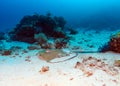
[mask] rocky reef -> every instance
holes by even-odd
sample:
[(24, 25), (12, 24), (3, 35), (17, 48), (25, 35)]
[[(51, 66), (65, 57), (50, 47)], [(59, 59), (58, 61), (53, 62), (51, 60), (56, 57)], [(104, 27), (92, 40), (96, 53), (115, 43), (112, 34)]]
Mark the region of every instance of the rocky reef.
[[(62, 44), (60, 45), (59, 43), (59, 46), (57, 45), (56, 49), (58, 46), (58, 48), (66, 47), (65, 46), (67, 43), (69, 41), (67, 39), (68, 37), (64, 30), (65, 28), (65, 26), (66, 22), (64, 18), (60, 16), (61, 17), (53, 16), (49, 13), (45, 14), (47, 15), (42, 15), (36, 14), (29, 16), (31, 15), (25, 16), (23, 17), (19, 23), (20, 24), (15, 25), (17, 26), (9, 32), (9, 37), (10, 35), (11, 40), (18, 41), (20, 41), (30, 43), (36, 43), (36, 42), (43, 48), (50, 48), (51, 46), (48, 42), (47, 43), (48, 39), (53, 39), (54, 42), (55, 40), (61, 38), (59, 39), (63, 38), (62, 39), (66, 40), (63, 45)], [(53, 44), (56, 45), (57, 42), (55, 42), (55, 44)], [(61, 43), (64, 41), (61, 40)]]

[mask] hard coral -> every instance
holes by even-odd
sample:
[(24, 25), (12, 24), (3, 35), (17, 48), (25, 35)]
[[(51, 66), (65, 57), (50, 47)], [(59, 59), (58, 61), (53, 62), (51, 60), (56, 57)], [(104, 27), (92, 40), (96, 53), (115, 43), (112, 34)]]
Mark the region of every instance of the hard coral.
[(26, 42), (31, 43), (33, 43), (37, 41), (39, 41), (34, 38), (35, 33), (36, 34), (38, 34), (42, 32), (43, 33), (48, 37), (59, 38), (65, 38), (66, 36), (65, 32), (61, 31), (64, 29), (64, 24), (65, 26), (66, 22), (63, 17), (52, 17), (50, 13), (46, 14), (48, 15), (40, 15), (36, 14), (31, 16), (25, 16), (21, 19), (20, 24), (16, 25), (16, 28), (15, 28), (11, 31), (9, 33), (11, 39), (13, 40)]
[(66, 23), (65, 19), (61, 16), (59, 17), (55, 16), (54, 19), (58, 27), (61, 27), (63, 29)]
[(43, 33), (38, 33), (40, 34), (36, 34), (35, 33), (34, 38), (36, 41), (37, 43), (38, 41), (38, 45), (39, 43), (42, 47), (42, 44), (46, 44), (48, 39), (47, 40), (47, 36)]
[(55, 40), (55, 48), (58, 49), (66, 48), (67, 46), (67, 40), (62, 39), (59, 39)]
[(114, 38), (115, 37), (111, 38), (110, 43), (109, 41), (110, 50), (116, 52), (116, 53), (120, 53), (120, 37), (116, 37)]
[(110, 51), (110, 50), (109, 46), (110, 48), (109, 43), (104, 44), (103, 46), (99, 47), (98, 51), (99, 50), (101, 52), (105, 52)]
[(15, 30), (9, 33), (10, 35), (12, 40), (21, 41), (30, 43), (34, 43), (35, 41), (34, 37), (35, 31), (34, 27), (28, 26), (27, 25), (25, 26), (17, 27), (17, 30)]
[(107, 51), (112, 51), (118, 53), (120, 53), (120, 33), (116, 33), (118, 34), (113, 35), (108, 43), (104, 45), (101, 49), (102, 52)]
[(49, 42), (48, 44), (48, 39), (46, 35), (43, 33), (38, 33), (40, 34), (35, 34), (34, 39), (35, 37), (36, 42), (40, 45), (42, 49), (51, 49), (52, 47), (52, 46)]
[(52, 37), (57, 38), (66, 38), (67, 37), (65, 33), (62, 29), (61, 27), (59, 27), (55, 28), (55, 30), (53, 32), (53, 33)]
[(52, 49), (53, 47), (51, 43), (44, 43), (46, 44), (42, 44), (41, 47), (43, 49)]

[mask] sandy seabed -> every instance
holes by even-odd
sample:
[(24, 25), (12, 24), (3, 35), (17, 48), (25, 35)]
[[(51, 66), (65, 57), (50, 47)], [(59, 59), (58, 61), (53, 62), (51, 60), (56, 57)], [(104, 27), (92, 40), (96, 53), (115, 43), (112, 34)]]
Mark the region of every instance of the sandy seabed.
[[(30, 60), (26, 60), (26, 57), (21, 59), (21, 57), (12, 58), (6, 57), (2, 57), (2, 59), (0, 61), (0, 86), (120, 86), (120, 68), (117, 68), (113, 66), (113, 62), (120, 56), (119, 54), (115, 54), (110, 52), (106, 53), (98, 53), (90, 54), (92, 53), (86, 54), (80, 54), (76, 57), (75, 58), (65, 62), (57, 63), (49, 63), (45, 61), (41, 60), (36, 56), (33, 56), (28, 59)], [(85, 57), (87, 59), (90, 57), (95, 57), (91, 59), (97, 59), (97, 58), (101, 59), (101, 62), (105, 62), (106, 66), (106, 71), (104, 71), (101, 66), (101, 70), (100, 68), (93, 66), (95, 67), (89, 67), (89, 61), (88, 64), (86, 63), (83, 61), (83, 58), (85, 61)], [(79, 67), (75, 67), (77, 62), (81, 62), (82, 63), (84, 62), (84, 64), (83, 65), (85, 66), (79, 65), (77, 66)], [(43, 67), (48, 67), (50, 68), (46, 71), (42, 71), (42, 67), (45, 66)], [(115, 70), (113, 69), (109, 69), (109, 67), (115, 68)], [(57, 61), (60, 59), (58, 58), (54, 60)], [(104, 69), (104, 65), (102, 65), (103, 67)], [(15, 62), (14, 64), (12, 63)], [(85, 69), (88, 68), (90, 69)], [(89, 73), (90, 71), (90, 75)], [(12, 62), (9, 62), (10, 61)]]
[[(119, 67), (115, 67), (114, 64), (115, 60), (120, 60), (120, 54), (116, 54), (111, 52), (103, 53), (80, 53), (74, 58), (70, 60), (64, 62), (56, 63), (49, 63), (43, 60), (39, 59), (36, 53), (39, 50), (30, 50), (26, 52), (25, 53), (24, 48), (23, 51), (15, 51), (14, 54), (6, 56), (0, 56), (0, 86), (120, 86), (120, 69)], [(105, 31), (97, 33), (94, 31), (90, 31), (83, 34), (78, 34), (73, 38), (78, 38), (73, 40), (71, 40), (71, 46), (77, 45), (81, 47), (81, 50), (85, 49), (86, 50), (97, 50), (99, 46), (100, 46), (110, 39), (109, 38), (109, 37), (112, 32), (113, 34), (113, 31), (109, 32)], [(24, 46), (28, 46), (27, 44), (16, 42), (12, 42), (4, 45), (9, 48), (13, 45), (19, 46), (17, 45)], [(53, 62), (63, 60), (70, 57), (72, 56), (65, 56), (67, 57), (57, 58), (52, 60)], [(74, 53), (70, 55), (73, 55), (74, 57), (75, 53)]]

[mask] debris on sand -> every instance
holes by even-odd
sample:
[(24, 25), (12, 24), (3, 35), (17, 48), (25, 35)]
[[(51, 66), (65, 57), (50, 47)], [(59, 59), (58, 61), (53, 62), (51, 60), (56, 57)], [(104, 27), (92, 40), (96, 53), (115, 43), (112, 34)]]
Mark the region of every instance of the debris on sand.
[(49, 71), (49, 66), (43, 66), (39, 72), (43, 73)]
[(82, 62), (78, 62), (75, 64), (75, 68), (80, 69), (87, 77), (93, 75), (93, 74), (97, 68), (98, 69), (101, 70), (107, 73), (108, 74), (113, 76), (118, 74), (119, 73), (117, 69), (113, 66), (111, 66), (107, 64), (101, 60), (93, 57), (89, 57), (87, 58), (83, 58)]
[(7, 56), (12, 54), (12, 51), (10, 50), (3, 50), (2, 54), (3, 56)]

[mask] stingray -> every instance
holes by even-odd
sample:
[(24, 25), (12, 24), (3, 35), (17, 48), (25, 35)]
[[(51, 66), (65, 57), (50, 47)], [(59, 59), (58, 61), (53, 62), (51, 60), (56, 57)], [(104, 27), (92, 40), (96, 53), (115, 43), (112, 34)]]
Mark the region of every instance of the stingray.
[(71, 51), (76, 54), (75, 55), (71, 57), (64, 60), (60, 61), (51, 62), (51, 60), (47, 61), (50, 63), (58, 63), (67, 61), (73, 59), (79, 55), (77, 54), (84, 53), (98, 53), (100, 51)]

